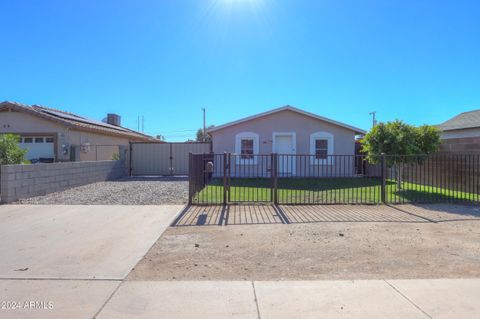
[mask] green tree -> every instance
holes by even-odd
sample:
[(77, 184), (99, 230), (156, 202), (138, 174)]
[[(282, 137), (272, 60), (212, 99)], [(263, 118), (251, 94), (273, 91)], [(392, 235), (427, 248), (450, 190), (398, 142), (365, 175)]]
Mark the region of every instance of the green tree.
[[(196, 137), (196, 141), (199, 142), (203, 142), (203, 141), (207, 142), (211, 142), (211, 136), (207, 133), (205, 136), (205, 140), (204, 137), (203, 130), (204, 129), (200, 128), (197, 130)], [(207, 130), (214, 127), (214, 125), (211, 125), (206, 128)]]
[(386, 159), (388, 167), (394, 167), (397, 181), (397, 189), (401, 190), (401, 178), (402, 174), (401, 170), (402, 164), (411, 163), (422, 163), (428, 155), (438, 150), (440, 142), (440, 134), (436, 127), (425, 125), (418, 127), (407, 124), (399, 120), (391, 122), (380, 123), (372, 128), (361, 141), (362, 145), (362, 152), (367, 153), (367, 158), (370, 163), (378, 163), (382, 153), (388, 155)]
[(18, 135), (10, 134), (0, 134), (0, 165), (18, 164), (27, 163), (29, 162), (25, 158), (27, 151), (19, 147), (20, 138)]

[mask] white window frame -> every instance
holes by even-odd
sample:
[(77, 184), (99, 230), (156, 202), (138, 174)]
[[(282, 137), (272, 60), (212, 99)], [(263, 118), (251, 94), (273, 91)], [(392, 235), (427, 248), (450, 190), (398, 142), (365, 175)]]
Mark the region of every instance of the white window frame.
[[(241, 132), (235, 135), (235, 153), (239, 155), (237, 156), (236, 157), (236, 163), (239, 164), (252, 165), (256, 165), (258, 156), (255, 155), (260, 153), (259, 152), (259, 136), (257, 133), (251, 132)], [(249, 159), (241, 159), (241, 141), (244, 139), (252, 139), (253, 141), (253, 154), (254, 154), (253, 158)]]
[[(310, 161), (312, 165), (334, 165), (334, 158), (330, 155), (334, 155), (334, 135), (330, 133), (326, 132), (316, 132), (310, 135), (310, 147), (311, 161)], [(327, 153), (327, 159), (316, 159), (316, 140), (328, 140)]]

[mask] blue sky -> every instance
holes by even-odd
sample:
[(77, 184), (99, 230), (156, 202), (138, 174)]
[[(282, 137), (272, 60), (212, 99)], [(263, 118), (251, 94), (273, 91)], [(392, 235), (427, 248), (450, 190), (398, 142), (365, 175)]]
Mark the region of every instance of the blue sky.
[(0, 38), (2, 45), (0, 52), (0, 100), (12, 100), (28, 104), (41, 104), (66, 110), (97, 119), (103, 118), (108, 111), (120, 114), (124, 125), (136, 129), (138, 116), (145, 116), (145, 132), (153, 135), (162, 134), (177, 142), (194, 136), (194, 130), (202, 125), (201, 107), (207, 107), (207, 124), (219, 124), (288, 104), (365, 129), (371, 126), (369, 112), (375, 110), (379, 120), (385, 121), (399, 118), (413, 124), (437, 124), (461, 112), (480, 108), (480, 1), (430, 1), (254, 0), (176, 0), (54, 1), (48, 0), (28, 1), (2, 0), (0, 4)]

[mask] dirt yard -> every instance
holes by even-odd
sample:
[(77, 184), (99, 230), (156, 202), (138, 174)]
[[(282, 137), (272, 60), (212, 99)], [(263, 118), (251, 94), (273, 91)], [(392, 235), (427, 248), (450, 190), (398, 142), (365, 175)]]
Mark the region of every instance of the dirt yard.
[(457, 209), (458, 214), (453, 213), (450, 206), (445, 209), (413, 210), (415, 214), (424, 214), (438, 222), (434, 223), (425, 220), (397, 222), (327, 222), (214, 226), (184, 226), (170, 227), (129, 275), (129, 280), (281, 280), (334, 279), (433, 278), (480, 277), (480, 216), (478, 208), (466, 207)]

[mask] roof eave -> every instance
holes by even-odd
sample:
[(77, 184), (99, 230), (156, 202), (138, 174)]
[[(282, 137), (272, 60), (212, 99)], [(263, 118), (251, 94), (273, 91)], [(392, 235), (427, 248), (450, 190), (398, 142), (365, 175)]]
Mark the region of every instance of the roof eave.
[(441, 132), (452, 131), (462, 130), (471, 129), (479, 129), (480, 127), (480, 126), (470, 126), (466, 127), (461, 127), (449, 128), (445, 128), (437, 127)]
[(240, 124), (251, 120), (259, 118), (276, 113), (286, 110), (289, 110), (295, 112), (314, 118), (348, 129), (352, 131), (356, 134), (366, 134), (367, 131), (333, 120), (299, 109), (289, 105), (287, 105), (282, 107), (271, 110), (254, 115), (235, 121), (230, 122), (207, 130), (207, 133), (212, 133), (234, 125)]

